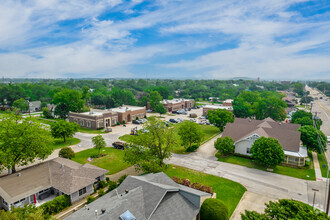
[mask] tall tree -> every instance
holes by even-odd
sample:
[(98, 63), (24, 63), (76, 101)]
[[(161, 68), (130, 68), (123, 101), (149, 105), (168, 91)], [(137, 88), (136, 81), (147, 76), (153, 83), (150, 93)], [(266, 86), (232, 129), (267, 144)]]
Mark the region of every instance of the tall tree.
[(150, 105), (151, 109), (155, 110), (157, 105), (158, 105), (163, 98), (162, 97), (157, 91), (152, 91), (150, 94)]
[(214, 146), (221, 154), (221, 155), (225, 156), (231, 154), (233, 154), (235, 149), (234, 142), (234, 140), (232, 138), (228, 137), (220, 137), (222, 138), (218, 138), (214, 144)]
[(56, 122), (51, 125), (51, 133), (54, 138), (63, 138), (63, 141), (66, 142), (66, 138), (73, 137), (74, 134), (78, 131), (78, 127), (77, 123), (73, 122), (68, 122), (64, 120), (61, 120)]
[(69, 89), (65, 89), (60, 92), (56, 93), (54, 96), (53, 102), (57, 105), (61, 104), (65, 104), (67, 107), (68, 111), (76, 112), (80, 112), (83, 109), (84, 105), (84, 100), (80, 91)]
[(98, 154), (100, 157), (100, 152), (102, 148), (106, 147), (106, 143), (102, 135), (98, 135), (94, 137), (93, 136), (92, 140), (94, 147), (94, 148), (98, 150)]
[(160, 102), (158, 105), (156, 105), (155, 111), (161, 115), (166, 113), (166, 109), (164, 107)]
[(44, 126), (39, 123), (35, 121), (35, 119), (30, 117), (26, 118), (22, 118), (21, 116), (11, 113), (8, 113), (0, 116), (2, 120), (0, 124), (0, 169), (6, 167), (12, 170), (12, 172), (16, 172), (16, 166), (21, 166), (26, 165), (33, 162), (37, 158), (45, 159), (49, 155), (51, 154), (53, 150), (51, 146), (53, 140), (50, 133)]
[(59, 103), (61, 104), (56, 105), (54, 112), (54, 114), (58, 116), (58, 117), (62, 119), (66, 119), (68, 117), (69, 111), (67, 104), (63, 103)]
[(327, 148), (327, 139), (323, 132), (309, 125), (306, 125), (301, 127), (297, 130), (301, 132), (301, 140), (303, 143), (303, 145), (314, 151), (321, 152), (326, 150)]
[(168, 128), (165, 123), (165, 122), (161, 120), (154, 117), (149, 117), (147, 122), (143, 126), (145, 132), (139, 132), (138, 135), (133, 138), (131, 142), (132, 146), (125, 150), (125, 154), (124, 159), (129, 164), (135, 165), (136, 169), (144, 170), (142, 171), (147, 172), (158, 172), (166, 168), (166, 164), (164, 162), (165, 159), (169, 159), (171, 156), (171, 151), (173, 147), (177, 142), (176, 136), (173, 129)]
[(281, 145), (280, 144), (277, 139), (269, 137), (270, 138), (263, 137), (261, 137), (255, 141), (251, 149), (252, 158), (258, 163), (267, 166), (267, 167), (271, 167), (275, 166), (283, 161), (284, 161), (284, 152)]
[(218, 109), (216, 110), (210, 110), (207, 115), (210, 122), (220, 129), (221, 133), (223, 131), (226, 124), (234, 122), (233, 114), (230, 112), (226, 110), (222, 109)]
[(14, 107), (18, 108), (21, 112), (25, 112), (28, 111), (29, 105), (28, 107), (28, 103), (25, 99), (21, 98), (19, 99), (14, 101), (13, 103), (13, 107)]
[(186, 120), (182, 122), (179, 127), (178, 134), (179, 135), (183, 145), (185, 148), (186, 149), (192, 146), (194, 143), (199, 145), (201, 143), (203, 135), (202, 131), (199, 125), (194, 122)]

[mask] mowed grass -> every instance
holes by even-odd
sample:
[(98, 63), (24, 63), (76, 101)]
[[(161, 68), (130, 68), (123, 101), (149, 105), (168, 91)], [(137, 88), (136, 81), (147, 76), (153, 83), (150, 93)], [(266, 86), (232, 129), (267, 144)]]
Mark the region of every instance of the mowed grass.
[[(312, 158), (310, 156), (311, 160), (311, 165), (308, 167), (304, 167), (300, 168), (284, 166), (282, 165), (277, 165), (274, 169), (273, 167), (273, 172), (278, 174), (309, 180), (316, 180), (315, 173), (313, 166)], [(239, 165), (251, 168), (267, 171), (265, 167), (258, 164), (252, 161), (251, 159), (243, 157), (237, 156), (231, 155), (233, 156), (222, 157), (218, 152), (216, 155), (218, 159), (218, 161), (230, 163)]]
[[(201, 129), (203, 133), (202, 142), (203, 142), (220, 133), (218, 128), (212, 125), (198, 125)], [(171, 128), (174, 129), (175, 133), (177, 136), (178, 143), (176, 144), (175, 145), (172, 150), (173, 153), (183, 154), (187, 154), (189, 152), (186, 152), (184, 147), (181, 142), (180, 139), (179, 135), (178, 134), (177, 135), (180, 124), (180, 123), (172, 125), (174, 126)], [(135, 137), (134, 135), (127, 135), (129, 134), (119, 137), (120, 141), (121, 140), (129, 143), (133, 141)]]
[(74, 158), (72, 160), (82, 164), (89, 163), (91, 164), (107, 170), (110, 171), (106, 174), (113, 174), (118, 172), (129, 167), (130, 167), (130, 165), (124, 162), (123, 158), (124, 156), (124, 152), (123, 150), (119, 150), (111, 147), (106, 147), (101, 150), (101, 153), (106, 153), (107, 155), (100, 158), (93, 158), (91, 162), (90, 163), (87, 159), (91, 156), (96, 154), (99, 152), (95, 149), (89, 149), (79, 152), (76, 153)]
[(63, 139), (55, 139), (53, 145), (52, 145), (54, 150), (57, 149), (70, 146), (72, 145), (76, 145), (76, 144), (80, 143), (80, 139), (76, 138), (66, 138), (66, 142), (64, 144)]
[(168, 176), (172, 178), (174, 176), (182, 178), (187, 178), (193, 183), (197, 182), (207, 186), (211, 186), (216, 194), (216, 198), (220, 200), (227, 205), (229, 212), (229, 216), (231, 216), (239, 202), (246, 190), (246, 188), (240, 184), (236, 182), (223, 178), (212, 175), (207, 174), (196, 171), (178, 166), (171, 165), (165, 172)]
[(317, 155), (321, 171), (322, 175), (322, 177), (327, 178), (327, 173), (328, 169), (327, 160), (324, 154), (324, 152), (320, 153), (317, 154)]

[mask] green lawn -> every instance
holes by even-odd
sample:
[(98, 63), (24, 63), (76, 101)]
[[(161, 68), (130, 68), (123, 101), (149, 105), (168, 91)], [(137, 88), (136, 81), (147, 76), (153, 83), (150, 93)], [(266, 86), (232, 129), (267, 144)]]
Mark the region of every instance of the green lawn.
[[(311, 163), (310, 167), (297, 168), (284, 166), (282, 165), (278, 165), (275, 167), (273, 172), (279, 174), (290, 176), (303, 179), (310, 180), (316, 180), (315, 173), (313, 166), (312, 157), (310, 157), (311, 159)], [(218, 161), (220, 161), (239, 165), (247, 167), (252, 168), (258, 169), (266, 171), (266, 168), (253, 162), (252, 160), (247, 158), (236, 156), (221, 157), (218, 152), (216, 155), (218, 157)]]
[(89, 149), (76, 153), (74, 158), (72, 160), (82, 164), (89, 163), (96, 166), (103, 168), (109, 171), (107, 174), (113, 174), (118, 172), (129, 167), (130, 165), (124, 162), (123, 158), (124, 156), (124, 151), (122, 150), (115, 149), (110, 147), (106, 147), (100, 152), (108, 154), (106, 156), (99, 158), (93, 158), (91, 162), (86, 161), (90, 156), (98, 153), (99, 152), (95, 149)]
[[(202, 142), (203, 142), (216, 135), (219, 134), (219, 129), (216, 127), (212, 125), (199, 125), (202, 130), (203, 134)], [(186, 149), (179, 143), (175, 145), (172, 151), (174, 153), (183, 154), (188, 153), (184, 150)], [(121, 140), (126, 142), (130, 142), (133, 140), (135, 136), (126, 134), (118, 138)], [(174, 128), (177, 134), (178, 127), (180, 126), (180, 123), (173, 125), (173, 130)]]
[(55, 140), (52, 146), (53, 146), (53, 149), (57, 149), (69, 146), (78, 144), (79, 142), (80, 144), (80, 139), (76, 138), (66, 138), (66, 142), (64, 144), (63, 139), (55, 139)]
[(317, 154), (320, 167), (322, 175), (322, 177), (326, 178), (327, 176), (328, 165), (327, 164), (327, 160), (323, 152), (320, 155), (319, 153)]
[(187, 178), (193, 183), (197, 182), (207, 186), (211, 186), (214, 190), (216, 194), (216, 198), (220, 200), (226, 204), (228, 208), (230, 217), (231, 216), (239, 202), (241, 198), (246, 190), (245, 187), (240, 184), (230, 180), (212, 175), (207, 174), (181, 167), (171, 165), (165, 172), (170, 178), (174, 176), (182, 178)]

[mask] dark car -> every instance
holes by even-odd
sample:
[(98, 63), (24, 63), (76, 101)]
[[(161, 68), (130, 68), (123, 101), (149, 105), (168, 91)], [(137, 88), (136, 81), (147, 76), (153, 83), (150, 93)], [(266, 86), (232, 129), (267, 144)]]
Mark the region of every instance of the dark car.
[(175, 119), (169, 119), (169, 122), (173, 123), (177, 123), (179, 122)]
[(133, 124), (142, 124), (142, 121), (140, 120), (135, 120), (134, 119)]
[(125, 146), (125, 143), (120, 141), (117, 141), (112, 144), (114, 148), (119, 149), (120, 149), (124, 150)]

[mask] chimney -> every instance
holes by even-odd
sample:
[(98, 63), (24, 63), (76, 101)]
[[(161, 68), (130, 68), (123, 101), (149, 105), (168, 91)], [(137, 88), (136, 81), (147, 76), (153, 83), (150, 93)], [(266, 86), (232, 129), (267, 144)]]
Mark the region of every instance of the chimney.
[(126, 188), (125, 193), (128, 194), (129, 190), (127, 189)]
[(102, 208), (101, 210), (101, 214), (104, 214), (106, 211), (106, 209)]

